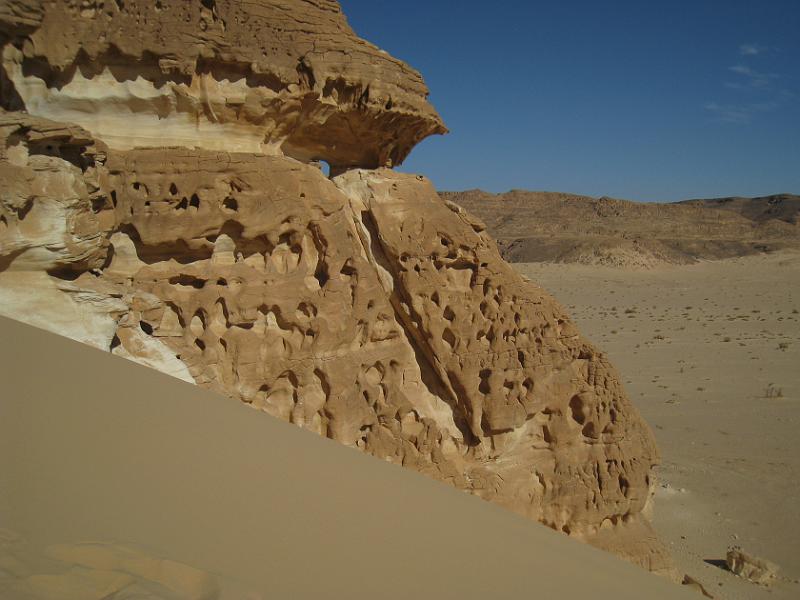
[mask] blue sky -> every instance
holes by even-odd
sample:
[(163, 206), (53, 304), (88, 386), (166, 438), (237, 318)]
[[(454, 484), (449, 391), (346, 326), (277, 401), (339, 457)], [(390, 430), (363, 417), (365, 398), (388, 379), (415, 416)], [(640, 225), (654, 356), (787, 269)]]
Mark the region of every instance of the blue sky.
[(518, 189), (549, 190), (650, 201), (737, 195), (755, 196), (781, 192), (800, 193), (800, 0), (636, 0), (594, 1), (468, 0), (340, 0), (355, 32), (421, 71), (431, 90), (431, 98), (452, 133), (428, 139), (415, 149), (401, 170), (428, 175), (441, 190), (479, 188), (496, 192)]

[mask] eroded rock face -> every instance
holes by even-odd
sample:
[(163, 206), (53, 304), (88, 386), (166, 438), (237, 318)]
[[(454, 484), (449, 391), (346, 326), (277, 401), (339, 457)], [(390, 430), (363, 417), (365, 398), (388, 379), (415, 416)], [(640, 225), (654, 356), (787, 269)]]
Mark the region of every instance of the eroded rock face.
[(400, 164), (414, 145), (429, 135), (447, 131), (427, 98), (428, 91), (418, 72), (354, 35), (336, 2), (332, 0), (262, 0), (258, 2), (114, 0), (10, 0), (0, 11), (0, 33), (6, 42), (3, 52), (3, 107), (81, 125), (114, 148), (181, 146), (218, 150), (285, 154), (303, 160), (327, 160), (335, 170), (356, 166), (369, 168)]
[[(339, 167), (397, 162), (419, 139), (441, 127), (415, 72), (352, 36), (335, 2), (309, 2), (105, 4), (53, 2), (40, 12), (27, 3), (3, 20), (22, 23), (5, 41), (5, 84), (30, 111), (71, 120), (73, 106), (85, 129), (18, 112), (0, 112), (0, 312), (83, 341), (212, 390), (376, 456), (407, 466), (658, 570), (669, 562), (644, 518), (654, 485), (650, 473), (658, 458), (651, 433), (629, 401), (606, 358), (582, 339), (558, 303), (503, 262), (483, 225), (455, 205), (441, 200), (427, 179), (385, 170), (350, 170), (330, 180), (307, 159), (324, 158)], [(259, 60), (242, 41), (251, 26), (285, 50)], [(313, 38), (319, 41), (302, 52), (315, 75), (305, 83), (286, 83), (304, 72), (292, 52)], [(234, 109), (228, 94), (205, 96), (210, 86), (241, 86), (249, 99)], [(184, 14), (170, 38), (151, 13), (159, 7), (165, 19)], [(135, 42), (117, 29), (135, 22), (152, 32)], [(251, 147), (218, 128), (225, 124), (262, 141)], [(371, 91), (355, 104), (344, 100), (351, 84)], [(148, 127), (119, 121), (135, 105)], [(222, 149), (204, 138), (209, 127), (225, 141)], [(184, 140), (180, 114), (196, 120)], [(165, 130), (161, 142), (146, 132), (154, 123)], [(54, 29), (54, 14), (63, 20), (69, 39)], [(181, 97), (181, 101), (152, 96), (152, 89)], [(105, 77), (111, 88), (93, 87)]]
[(642, 511), (649, 495), (649, 471), (657, 456), (651, 435), (625, 397), (615, 374), (604, 357), (582, 339), (564, 312), (542, 289), (524, 280), (500, 258), (495, 244), (485, 233), (485, 226), (455, 205), (442, 202), (427, 179), (386, 171), (374, 172), (351, 172), (336, 180), (357, 207), (376, 262), (386, 266), (390, 297), (399, 319), (436, 377), (468, 444), (480, 483), (474, 486), (476, 492), (567, 532), (578, 524), (599, 523)]
[[(606, 359), (580, 338), (564, 311), (541, 289), (520, 277), (502, 260), (482, 224), (454, 205), (441, 201), (427, 179), (385, 171), (351, 171), (330, 182), (318, 169), (289, 158), (181, 149), (144, 149), (104, 153), (101, 165), (91, 144), (73, 162), (7, 147), (5, 166), (17, 180), (44, 161), (57, 181), (69, 174), (72, 187), (50, 185), (44, 175), (31, 175), (53, 198), (27, 191), (3, 206), (5, 271), (0, 276), (7, 292), (25, 293), (17, 278), (45, 269), (41, 275), (63, 299), (38, 307), (40, 317), (63, 313), (68, 302), (93, 325), (104, 308), (105, 335), (95, 345), (209, 388), (318, 433), (449, 482), (565, 532), (587, 537), (635, 522), (650, 498), (650, 468), (658, 460), (651, 434), (628, 401)], [(57, 243), (22, 235), (29, 249), (18, 253), (20, 235), (39, 206), (61, 203), (63, 223), (86, 221), (85, 234), (63, 225)], [(35, 131), (16, 115), (6, 127), (24, 149)], [(52, 155), (68, 155), (79, 133), (49, 138)], [(46, 266), (28, 257), (41, 246), (60, 251)], [(18, 317), (28, 302), (24, 297), (16, 303)], [(13, 209), (32, 204), (28, 212)]]
[[(101, 265), (107, 244), (94, 203), (97, 189), (94, 140), (87, 132), (77, 127), (58, 124), (16, 113), (0, 115), (0, 131), (4, 137), (3, 160), (0, 164), (0, 176), (3, 182), (2, 197), (3, 207), (14, 217), (0, 216), (4, 240), (2, 251), (6, 262), (2, 266), (8, 267), (12, 257), (16, 269), (43, 270), (70, 268), (84, 270)], [(85, 175), (80, 166), (91, 170)]]

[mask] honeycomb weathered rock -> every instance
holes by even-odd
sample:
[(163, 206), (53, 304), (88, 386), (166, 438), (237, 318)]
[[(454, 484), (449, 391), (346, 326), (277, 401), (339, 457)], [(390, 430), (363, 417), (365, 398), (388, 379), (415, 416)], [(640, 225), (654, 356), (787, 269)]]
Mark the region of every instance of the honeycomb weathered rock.
[[(387, 170), (358, 170), (399, 162), (418, 140), (444, 128), (425, 98), (424, 83), (414, 71), (352, 35), (334, 1), (100, 3), (14, 1), (0, 19), (5, 22), (3, 106), (28, 111), (0, 112), (0, 311), (167, 372), (374, 455), (414, 469), (659, 570), (669, 562), (644, 517), (654, 484), (650, 474), (658, 459), (652, 435), (628, 399), (607, 358), (582, 339), (563, 310), (544, 290), (517, 275), (503, 260), (480, 222), (438, 197), (428, 180)], [(329, 160), (339, 175), (329, 180), (312, 161)], [(134, 38), (123, 33), (134, 25), (146, 34)]]

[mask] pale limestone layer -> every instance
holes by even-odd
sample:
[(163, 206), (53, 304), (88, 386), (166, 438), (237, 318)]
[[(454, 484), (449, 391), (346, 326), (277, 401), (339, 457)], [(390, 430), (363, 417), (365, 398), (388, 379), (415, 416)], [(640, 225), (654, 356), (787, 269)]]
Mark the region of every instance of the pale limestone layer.
[(0, 314), (58, 334), (66, 336), (103, 350), (108, 350), (117, 329), (117, 319), (129, 309), (126, 303), (105, 293), (83, 288), (73, 282), (60, 280), (50, 276), (45, 271), (7, 270), (0, 273)]
[[(65, 86), (49, 88), (44, 80), (34, 75), (24, 76), (22, 64), (24, 60), (21, 52), (8, 47), (3, 60), (9, 78), (30, 114), (58, 121), (74, 123), (85, 128), (112, 148), (122, 150), (144, 147), (180, 146), (216, 150), (262, 153), (266, 152), (279, 153), (279, 142), (269, 143), (276, 126), (274, 122), (259, 126), (244, 122), (230, 121), (222, 122), (214, 116), (213, 104), (245, 104), (249, 90), (244, 79), (232, 83), (226, 80), (219, 82), (207, 75), (195, 75), (189, 85), (170, 82), (159, 87), (139, 76), (132, 80), (118, 81), (107, 67), (94, 77), (85, 78), (79, 70)], [(182, 111), (178, 104), (189, 97), (193, 104)], [(265, 99), (278, 100), (277, 94), (268, 90), (263, 95)], [(201, 114), (203, 106), (208, 108), (208, 115)]]

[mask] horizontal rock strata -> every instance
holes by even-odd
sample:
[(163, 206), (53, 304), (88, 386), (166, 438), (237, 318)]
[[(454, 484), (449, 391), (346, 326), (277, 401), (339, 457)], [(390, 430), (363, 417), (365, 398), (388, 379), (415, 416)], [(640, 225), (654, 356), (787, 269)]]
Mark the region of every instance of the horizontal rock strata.
[(62, 1), (10, 0), (0, 14), (0, 36), (7, 42), (3, 48), (4, 85), (3, 106), (8, 109), (24, 108), (32, 114), (79, 124), (116, 149), (175, 145), (207, 149), (284, 154), (303, 160), (325, 160), (336, 170), (354, 166), (373, 167), (400, 164), (416, 143), (429, 135), (446, 131), (439, 116), (426, 99), (428, 91), (419, 73), (353, 34), (337, 3), (331, 0), (239, 2), (193, 1)]

